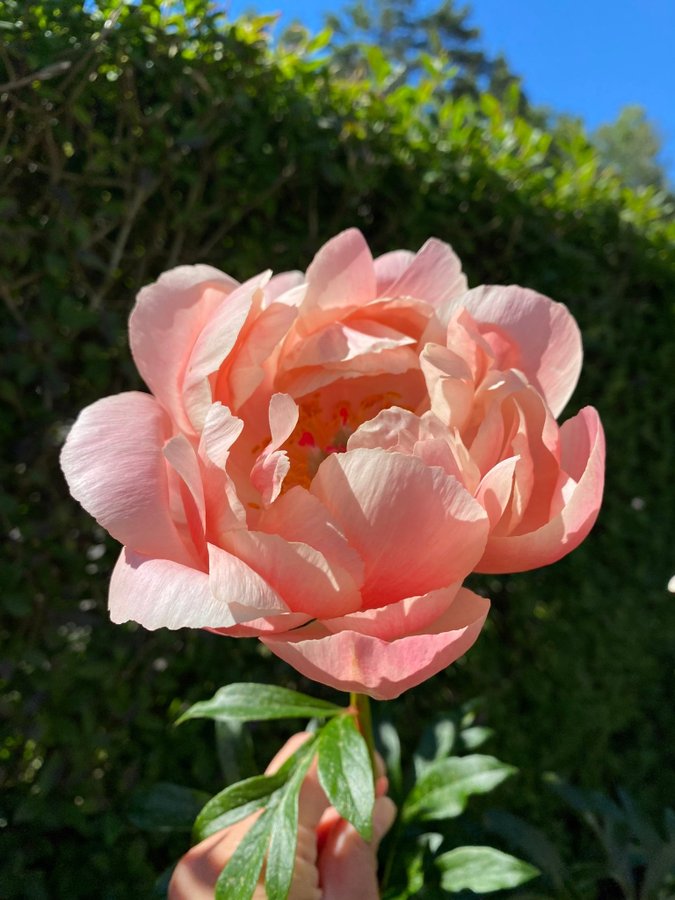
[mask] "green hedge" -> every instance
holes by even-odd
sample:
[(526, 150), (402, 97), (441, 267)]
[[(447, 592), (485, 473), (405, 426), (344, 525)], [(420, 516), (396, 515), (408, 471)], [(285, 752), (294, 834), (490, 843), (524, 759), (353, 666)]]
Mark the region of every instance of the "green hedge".
[[(315, 690), (253, 642), (227, 640), (204, 633), (153, 633), (108, 624), (105, 586), (117, 549), (68, 496), (56, 459), (65, 429), (82, 406), (105, 394), (140, 386), (129, 356), (124, 325), (137, 289), (177, 262), (208, 262), (237, 276), (304, 266), (324, 240), (346, 226), (359, 225), (376, 251), (419, 246), (431, 234), (453, 243), (473, 283), (524, 283), (567, 303), (581, 324), (586, 350), (585, 372), (569, 413), (590, 401), (601, 409), (609, 445), (606, 503), (594, 533), (579, 551), (550, 569), (481, 583), (494, 599), (493, 612), (478, 645), (461, 663), (387, 709), (411, 737), (433, 713), (478, 695), (484, 698), (484, 718), (498, 730), (490, 751), (523, 769), (508, 798), (510, 808), (548, 826), (559, 809), (541, 785), (540, 774), (550, 768), (584, 785), (607, 789), (620, 782), (655, 810), (675, 791), (675, 774), (666, 761), (675, 739), (672, 711), (672, 645), (675, 605), (665, 586), (672, 573), (675, 239), (672, 201), (649, 190), (630, 191), (600, 163), (580, 133), (563, 146), (515, 115), (516, 103), (434, 100), (434, 66), (421, 84), (388, 90), (388, 69), (379, 62), (369, 82), (349, 83), (335, 79), (320, 40), (292, 51), (273, 50), (264, 40), (261, 22), (225, 23), (199, 0), (184, 3), (185, 13), (160, 13), (158, 3), (118, 4), (25, 3), (0, 1), (0, 244), (2, 449), (0, 511), (6, 543), (0, 570), (2, 743), (0, 747), (2, 896), (11, 897), (147, 897), (154, 878), (186, 844), (188, 835), (150, 836), (132, 825), (127, 814), (134, 790), (164, 780), (214, 791), (220, 782), (208, 724), (169, 728), (177, 711), (225, 682), (251, 678)], [(259, 730), (261, 764), (282, 732)]]

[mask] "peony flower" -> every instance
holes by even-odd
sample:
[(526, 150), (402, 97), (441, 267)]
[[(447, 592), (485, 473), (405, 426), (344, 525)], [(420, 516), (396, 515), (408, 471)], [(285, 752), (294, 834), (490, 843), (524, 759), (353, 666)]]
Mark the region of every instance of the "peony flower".
[(62, 451), (62, 465), (74, 497), (124, 546), (110, 583), (110, 611), (113, 622), (136, 621), (148, 628), (202, 627), (233, 636), (255, 636), (304, 675), (340, 689), (391, 699), (452, 663), (476, 641), (488, 611), (489, 601), (460, 586), (470, 572), (513, 572), (551, 563), (576, 547), (593, 526), (602, 499), (604, 438), (597, 413), (589, 407), (558, 428), (556, 420), (576, 384), (582, 360), (578, 327), (565, 307), (519, 286), (469, 289), (452, 248), (431, 238), (417, 254), (397, 250), (374, 260), (361, 233), (348, 229), (322, 247), (305, 273), (261, 274), (242, 284), (207, 266), (179, 267), (141, 291), (129, 322), (132, 357), (152, 394), (130, 392), (102, 399), (79, 414)]

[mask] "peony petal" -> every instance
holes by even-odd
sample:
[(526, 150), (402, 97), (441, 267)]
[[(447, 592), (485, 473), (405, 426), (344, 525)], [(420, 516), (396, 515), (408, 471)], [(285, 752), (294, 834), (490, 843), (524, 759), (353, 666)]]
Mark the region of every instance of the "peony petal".
[(212, 594), (231, 612), (231, 620), (227, 622), (208, 624), (230, 626), (236, 624), (247, 623), (253, 620), (290, 612), (289, 608), (276, 591), (255, 571), (238, 557), (215, 545), (209, 544), (209, 584)]
[(139, 392), (128, 392), (99, 400), (81, 412), (70, 432), (61, 453), (61, 464), (72, 494), (93, 517), (117, 540), (144, 554), (187, 564), (195, 562), (195, 554), (185, 544), (171, 516), (166, 462), (162, 452), (165, 441), (169, 437), (170, 421), (153, 396)]
[(424, 244), (408, 267), (387, 289), (391, 297), (408, 296), (425, 301), (436, 307), (444, 307), (451, 298), (463, 294), (467, 289), (467, 281), (461, 269), (461, 264), (457, 256), (449, 245), (433, 237)]
[(458, 583), (420, 596), (406, 598), (395, 603), (382, 607), (359, 611), (352, 614), (330, 619), (323, 619), (322, 623), (330, 632), (352, 631), (390, 641), (427, 629), (435, 621), (445, 614), (458, 595), (461, 585)]
[(575, 549), (589, 533), (598, 515), (603, 493), (605, 448), (604, 434), (597, 411), (587, 406), (575, 417), (564, 423), (560, 430), (561, 444), (561, 465), (578, 483), (573, 491), (567, 486), (568, 501), (561, 511), (543, 526), (527, 534), (489, 537), (484, 555), (476, 567), (477, 572), (501, 574), (524, 571), (553, 563)]
[(349, 573), (356, 587), (360, 588), (363, 581), (364, 571), (363, 561), (358, 554), (349, 544), (326, 508), (317, 498), (302, 487), (293, 487), (282, 495), (267, 509), (262, 512), (257, 524), (258, 529), (269, 534), (277, 534), (287, 541), (304, 543), (320, 551), (333, 567), (337, 566)]
[(440, 469), (427, 467), (417, 459), (393, 452), (363, 449), (332, 455), (322, 463), (311, 485), (311, 492), (321, 500), (335, 518), (346, 537), (365, 562), (365, 581), (362, 591), (364, 608), (383, 606), (408, 596), (424, 593), (463, 579), (482, 555), (488, 529), (486, 513), (456, 479), (447, 475)]
[(496, 527), (502, 517), (511, 497), (515, 470), (519, 457), (515, 456), (503, 460), (487, 472), (480, 483), (475, 496), (478, 501), (485, 509), (489, 518), (491, 531)]
[(321, 366), (354, 360), (367, 354), (377, 354), (415, 344), (415, 339), (378, 322), (358, 320), (355, 327), (339, 322), (333, 323), (300, 341), (284, 359), (283, 364), (284, 369), (298, 368), (306, 366)]
[(566, 306), (532, 290), (516, 286), (480, 286), (453, 300), (453, 308), (465, 307), (481, 326), (481, 332), (497, 353), (497, 368), (519, 368), (542, 393), (554, 416), (558, 416), (571, 396), (578, 380), (582, 362), (582, 349), (580, 332), (576, 323)]
[(394, 699), (404, 691), (422, 682), (454, 662), (468, 650), (478, 637), (489, 609), (489, 601), (463, 588), (445, 615), (432, 624), (433, 630), (406, 636), (391, 642), (351, 631), (343, 631), (333, 634), (316, 622), (293, 632), (261, 639), (272, 652), (309, 678), (340, 690), (364, 692), (377, 699)]
[(449, 427), (462, 429), (470, 418), (475, 391), (471, 370), (464, 359), (445, 347), (429, 343), (424, 348), (420, 356), (420, 366), (426, 382), (432, 412)]
[(190, 424), (185, 415), (182, 398), (182, 379), (195, 342), (212, 315), (239, 284), (229, 276), (207, 265), (180, 266), (162, 274), (156, 283), (141, 289), (129, 322), (130, 345), (135, 363), (146, 384), (183, 431), (190, 431)]
[(415, 254), (407, 250), (396, 250), (384, 254), (374, 259), (374, 267), (377, 283), (376, 292), (378, 297), (388, 296), (390, 287), (399, 279), (412, 263), (415, 258)]
[(276, 500), (282, 488), (284, 479), (290, 468), (290, 462), (286, 453), (277, 449), (290, 437), (298, 421), (299, 411), (297, 404), (288, 394), (276, 393), (270, 399), (268, 412), (271, 437), (270, 442), (257, 459), (251, 471), (251, 482), (262, 498), (264, 506), (268, 506)]
[(301, 309), (301, 318), (297, 321), (300, 332), (306, 335), (328, 321), (334, 321), (337, 310), (361, 306), (376, 296), (376, 282), (372, 256), (363, 235), (356, 229), (352, 228), (342, 232), (327, 242), (317, 253), (307, 271), (307, 290)]
[(305, 283), (305, 273), (293, 269), (292, 271), (282, 272), (275, 275), (271, 278), (264, 291), (263, 309), (267, 308), (285, 294), (290, 291), (297, 288)]
[(361, 600), (359, 592), (349, 574), (337, 565), (331, 566), (321, 552), (302, 542), (289, 542), (277, 535), (240, 529), (227, 534), (224, 539), (224, 548), (243, 561), (271, 586), (285, 602), (289, 610), (318, 618), (343, 615), (359, 608)]
[(134, 621), (151, 630), (163, 627), (174, 629), (182, 627), (217, 627), (234, 624), (234, 620), (226, 604), (214, 597), (209, 588), (209, 576), (204, 572), (168, 560), (148, 558), (124, 547), (112, 574), (109, 595), (109, 605), (111, 620), (116, 623)]
[(195, 342), (184, 374), (183, 395), (185, 409), (191, 424), (197, 432), (201, 431), (208, 410), (214, 399), (228, 399), (221, 397), (213, 398), (209, 378), (216, 374), (235, 346), (255, 301), (259, 302), (262, 298), (262, 290), (269, 280), (270, 272), (264, 272), (236, 288), (214, 312), (204, 325)]

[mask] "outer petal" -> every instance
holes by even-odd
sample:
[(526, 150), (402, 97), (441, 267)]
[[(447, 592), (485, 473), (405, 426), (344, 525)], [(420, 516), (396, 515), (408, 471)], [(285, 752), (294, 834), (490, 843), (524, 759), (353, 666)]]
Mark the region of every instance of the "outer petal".
[(382, 606), (408, 596), (427, 592), (461, 580), (472, 570), (483, 552), (488, 528), (487, 514), (457, 480), (436, 467), (428, 467), (415, 458), (379, 450), (362, 449), (334, 455), (322, 462), (310, 488), (335, 518), (350, 543), (365, 561), (365, 581), (362, 591), (364, 608)]
[(163, 447), (170, 434), (170, 424), (167, 416), (152, 395), (136, 392), (128, 392), (99, 400), (82, 411), (72, 428), (61, 453), (61, 464), (72, 494), (93, 517), (117, 540), (144, 554), (187, 564), (194, 562), (194, 553), (187, 549), (171, 516), (169, 489)]
[(337, 310), (351, 308), (362, 305), (373, 299), (376, 293), (376, 280), (372, 256), (363, 235), (355, 228), (344, 231), (330, 240), (319, 250), (307, 271), (307, 290), (298, 322), (299, 331), (306, 334), (325, 322), (334, 319)]
[(431, 238), (420, 249), (411, 263), (403, 272), (387, 289), (390, 297), (409, 296), (426, 301), (435, 307), (444, 307), (450, 299), (464, 293), (467, 289), (467, 281), (461, 269), (461, 264), (457, 256), (449, 245), (435, 238)]
[(224, 547), (254, 570), (285, 602), (290, 611), (320, 618), (345, 614), (359, 609), (361, 598), (355, 584), (347, 572), (336, 565), (331, 566), (321, 552), (304, 543), (287, 541), (277, 535), (239, 529), (224, 536)]
[(190, 426), (184, 412), (181, 394), (183, 376), (196, 339), (215, 311), (239, 284), (233, 279), (209, 265), (180, 266), (162, 274), (157, 282), (141, 290), (129, 322), (130, 345), (136, 366), (149, 388), (182, 429), (189, 432)]
[(497, 368), (519, 368), (542, 393), (554, 416), (558, 416), (568, 401), (577, 383), (582, 363), (582, 344), (578, 326), (566, 306), (532, 290), (518, 286), (480, 286), (453, 300), (453, 308), (465, 307), (481, 326), (482, 333), (497, 352)]
[(212, 594), (230, 611), (230, 620), (217, 623), (207, 623), (217, 627), (245, 623), (261, 618), (287, 613), (289, 608), (276, 591), (255, 571), (242, 560), (236, 556), (219, 547), (209, 544), (209, 583)]
[(234, 624), (235, 620), (224, 602), (215, 598), (209, 587), (209, 576), (204, 572), (166, 560), (149, 558), (124, 548), (113, 571), (109, 591), (109, 608), (112, 621), (116, 623), (134, 621), (151, 630), (163, 627), (174, 629), (182, 627), (217, 627)]
[(264, 272), (241, 285), (214, 312), (203, 328), (194, 344), (184, 375), (183, 394), (186, 412), (194, 429), (199, 432), (203, 426), (206, 415), (214, 399), (228, 399), (212, 397), (212, 387), (208, 377), (215, 375), (234, 347), (255, 301), (262, 300), (262, 289), (269, 280), (270, 272)]
[(506, 573), (524, 571), (553, 563), (575, 549), (589, 533), (598, 515), (603, 493), (605, 449), (604, 435), (597, 411), (591, 407), (586, 407), (575, 417), (564, 423), (560, 429), (561, 443), (561, 466), (577, 484), (569, 492), (569, 498), (563, 509), (546, 524), (531, 533), (513, 536), (490, 537), (484, 554), (475, 571), (486, 573)]
[(287, 634), (261, 638), (270, 650), (307, 677), (340, 690), (365, 692), (376, 699), (393, 699), (406, 690), (419, 684), (455, 661), (466, 652), (475, 641), (484, 623), (490, 602), (462, 588), (447, 612), (427, 630), (391, 642), (349, 630), (332, 634), (317, 623)]
[(376, 292), (379, 297), (389, 296), (390, 287), (398, 280), (412, 263), (415, 258), (415, 254), (407, 250), (396, 250), (384, 254), (378, 257), (374, 261), (374, 267), (376, 276), (377, 284)]
[(445, 613), (456, 599), (461, 586), (459, 582), (446, 588), (430, 592), (422, 596), (411, 597), (383, 607), (359, 611), (352, 614), (330, 619), (323, 619), (322, 623), (330, 632), (352, 631), (389, 641), (395, 640), (427, 629)]

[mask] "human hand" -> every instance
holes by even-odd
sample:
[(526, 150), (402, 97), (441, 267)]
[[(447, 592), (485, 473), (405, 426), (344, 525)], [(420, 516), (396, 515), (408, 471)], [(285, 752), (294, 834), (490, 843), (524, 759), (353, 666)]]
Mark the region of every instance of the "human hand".
[[(388, 785), (382, 760), (377, 756), (378, 775), (373, 820), (373, 838), (371, 842), (364, 841), (351, 824), (342, 819), (329, 803), (319, 781), (314, 761), (300, 790), (296, 862), (288, 900), (377, 900), (379, 896), (376, 853), (379, 843), (394, 821), (396, 810), (390, 798), (385, 796)], [(200, 842), (179, 860), (169, 885), (168, 900), (213, 900), (216, 880), (259, 814), (258, 812)], [(265, 769), (267, 774), (273, 774), (309, 737), (308, 732), (293, 735)], [(264, 872), (253, 895), (253, 900), (265, 900)]]

